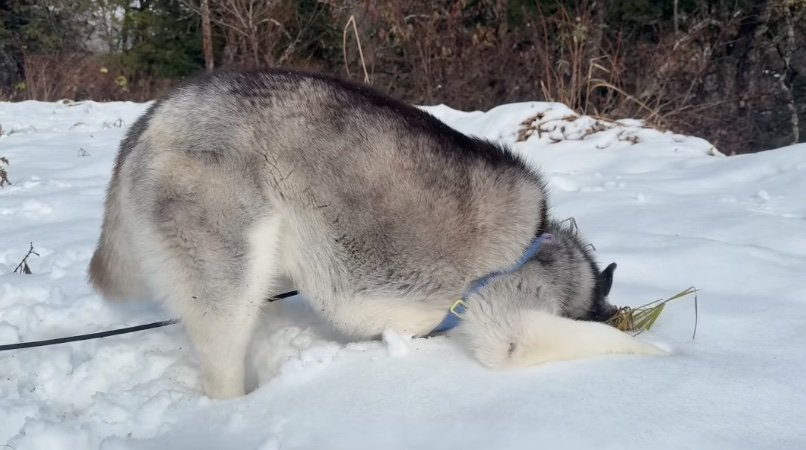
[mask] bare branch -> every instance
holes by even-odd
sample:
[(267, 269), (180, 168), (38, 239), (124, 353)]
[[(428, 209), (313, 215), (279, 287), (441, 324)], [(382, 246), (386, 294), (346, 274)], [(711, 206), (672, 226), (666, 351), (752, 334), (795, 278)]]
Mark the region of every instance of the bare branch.
[(352, 26), (354, 35), (355, 35), (360, 61), (364, 74), (364, 81), (367, 85), (371, 83), (366, 66), (359, 34), (356, 25), (355, 16), (351, 15), (346, 24), (343, 31), (343, 52), (345, 67), (348, 77), (351, 77), (347, 55), (347, 40), (348, 30), (351, 24)]
[(32, 274), (30, 268), (27, 263), (28, 258), (32, 255), (40, 256), (37, 252), (36, 252), (32, 243), (30, 243), (30, 247), (28, 251), (16, 268), (14, 269), (13, 273), (28, 274)]

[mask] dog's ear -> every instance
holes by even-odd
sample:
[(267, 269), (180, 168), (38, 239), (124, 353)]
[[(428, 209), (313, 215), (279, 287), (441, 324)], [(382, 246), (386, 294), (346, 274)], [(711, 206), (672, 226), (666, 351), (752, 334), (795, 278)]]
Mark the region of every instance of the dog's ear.
[(612, 287), (613, 281), (614, 272), (617, 266), (618, 265), (614, 262), (606, 267), (601, 273), (599, 278), (599, 282), (602, 294), (605, 297), (607, 297)]

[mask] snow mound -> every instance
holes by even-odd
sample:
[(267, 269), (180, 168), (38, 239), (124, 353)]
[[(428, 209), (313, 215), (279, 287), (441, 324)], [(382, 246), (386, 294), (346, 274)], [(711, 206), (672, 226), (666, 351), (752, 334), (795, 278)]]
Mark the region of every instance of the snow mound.
[(538, 102), (524, 102), (498, 106), (486, 112), (465, 112), (454, 110), (444, 105), (422, 108), (464, 133), (509, 144), (527, 142), (531, 145), (541, 145), (560, 144), (560, 148), (578, 148), (615, 149), (640, 144), (639, 148), (669, 148), (673, 151), (716, 156), (725, 156), (712, 145), (703, 139), (655, 130), (645, 125), (643, 121), (633, 119), (611, 120), (577, 114), (566, 106), (560, 103)]

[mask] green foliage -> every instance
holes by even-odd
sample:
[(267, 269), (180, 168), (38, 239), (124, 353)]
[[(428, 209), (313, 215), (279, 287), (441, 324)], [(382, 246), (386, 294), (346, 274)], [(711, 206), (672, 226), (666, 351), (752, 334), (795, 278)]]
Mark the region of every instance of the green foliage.
[(27, 0), (11, 0), (0, 4), (0, 46), (7, 47), (15, 47), (26, 52), (37, 53), (60, 53), (73, 48), (82, 48), (89, 33), (89, 26), (84, 20), (92, 6), (92, 0), (51, 0), (47, 1)]
[(296, 13), (297, 19), (289, 32), (292, 36), (300, 35), (301, 39), (296, 49), (297, 56), (300, 60), (313, 61), (328, 66), (333, 62), (340, 61), (342, 56), (342, 34), (341, 26), (334, 22), (332, 8), (329, 3), (318, 0), (297, 0), (296, 5)]
[[(130, 92), (130, 88), (137, 87), (140, 93), (152, 92), (150, 85), (156, 80), (176, 80), (202, 69), (200, 21), (197, 15), (186, 8), (180, 0), (0, 0), (0, 91), (17, 98), (28, 98), (39, 94), (20, 88), (32, 73), (40, 78), (37, 86), (42, 89), (59, 84), (77, 95), (89, 95), (93, 92), (107, 98), (110, 94), (109, 87), (117, 86), (117, 92)], [(58, 65), (60, 60), (64, 67), (54, 72), (50, 66)], [(115, 73), (106, 75), (107, 66)], [(98, 71), (98, 64), (104, 66), (104, 71)], [(55, 95), (74, 95), (67, 92)], [(128, 81), (121, 86), (120, 79)]]
[(121, 63), (127, 72), (136, 77), (182, 78), (203, 68), (204, 63), (202, 55), (200, 21), (196, 14), (186, 9), (177, 0), (154, 0), (130, 3), (126, 2), (124, 17), (121, 26), (121, 34), (124, 38), (124, 50), (119, 56)]
[(77, 55), (86, 54), (85, 44), (89, 39), (93, 31), (90, 18), (94, 7), (93, 0), (9, 0), (0, 2), (0, 92), (10, 95), (14, 98), (27, 97), (28, 87), (24, 69), (28, 58), (43, 55), (54, 58), (68, 59)]

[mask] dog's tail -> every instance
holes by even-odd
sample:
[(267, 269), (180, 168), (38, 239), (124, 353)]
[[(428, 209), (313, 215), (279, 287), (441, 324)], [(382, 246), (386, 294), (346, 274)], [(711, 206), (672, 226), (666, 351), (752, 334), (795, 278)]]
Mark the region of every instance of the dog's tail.
[(489, 316), (476, 309), (475, 314), (470, 311), (468, 316), (460, 328), (467, 339), (471, 349), (482, 363), (493, 368), (523, 367), (553, 361), (576, 359), (606, 354), (624, 354), (663, 355), (668, 353), (659, 348), (639, 340), (608, 325), (602, 323), (574, 320), (539, 311), (526, 311), (507, 317), (497, 317)]
[(147, 287), (142, 275), (142, 269), (136, 255), (131, 233), (126, 229), (121, 194), (121, 182), (119, 168), (116, 166), (107, 194), (103, 223), (100, 237), (88, 269), (88, 278), (93, 287), (107, 300), (141, 299), (148, 296)]

